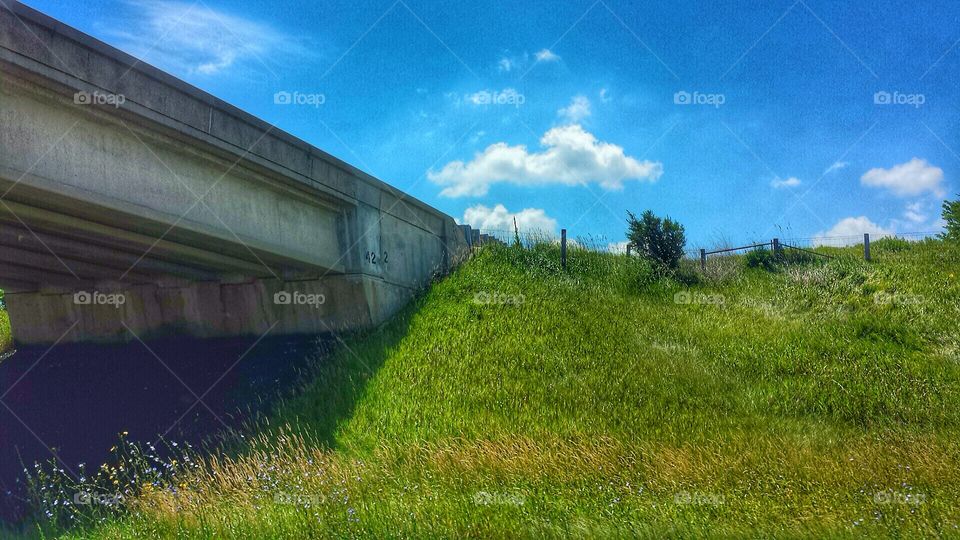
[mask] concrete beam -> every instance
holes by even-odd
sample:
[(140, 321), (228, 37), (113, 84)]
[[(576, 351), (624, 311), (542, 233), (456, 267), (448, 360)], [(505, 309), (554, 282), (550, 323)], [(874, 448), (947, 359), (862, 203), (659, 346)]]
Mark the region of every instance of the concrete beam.
[[(6, 299), (16, 340), (23, 343), (54, 342), (71, 323), (79, 322), (66, 340), (125, 339), (127, 325), (139, 333), (185, 332), (201, 336), (257, 334), (272, 328), (278, 333), (321, 332), (380, 324), (434, 277), (449, 270), (466, 252), (465, 232), (449, 216), (289, 134), (124, 53), (16, 2), (0, 12), (0, 221), (0, 286), (17, 291)], [(74, 301), (73, 292), (121, 294), (128, 302), (108, 308)], [(329, 301), (318, 307), (278, 304), (272, 295), (285, 292), (325, 296)], [(119, 106), (83, 103), (75, 97), (97, 93), (123, 97)]]

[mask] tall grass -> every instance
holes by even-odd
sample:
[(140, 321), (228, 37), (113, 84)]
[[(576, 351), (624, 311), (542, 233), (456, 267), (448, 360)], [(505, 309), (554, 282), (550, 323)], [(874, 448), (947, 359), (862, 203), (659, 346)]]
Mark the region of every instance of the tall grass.
[(8, 313), (7, 313), (5, 309), (0, 309), (0, 353), (6, 351), (12, 344), (12, 336)]
[(259, 538), (441, 536), (473, 537), (736, 536), (793, 537), (932, 536), (960, 534), (960, 347), (960, 250), (937, 241), (907, 246), (878, 246), (873, 264), (856, 260), (851, 249), (829, 262), (792, 265), (776, 273), (749, 267), (736, 257), (723, 275), (687, 285), (636, 258), (572, 249), (564, 271), (556, 245), (488, 246), (378, 331), (354, 340), (334, 355), (303, 394), (279, 407), (239, 454), (204, 458), (203, 466), (182, 471), (171, 483), (147, 487), (131, 499), (124, 515), (66, 533), (73, 538)]

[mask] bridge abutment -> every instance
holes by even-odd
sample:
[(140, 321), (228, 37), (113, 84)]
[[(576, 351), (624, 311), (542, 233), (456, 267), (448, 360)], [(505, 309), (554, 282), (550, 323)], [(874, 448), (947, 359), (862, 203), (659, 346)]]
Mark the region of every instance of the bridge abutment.
[(315, 334), (363, 329), (380, 324), (412, 298), (414, 290), (361, 275), (336, 275), (312, 280), (284, 281), (273, 279), (257, 279), (238, 283), (216, 282), (196, 282), (173, 286), (141, 285), (134, 287), (6, 293), (5, 299), (17, 345), (41, 345), (59, 342), (114, 342), (185, 334), (197, 337), (249, 336), (297, 334)]

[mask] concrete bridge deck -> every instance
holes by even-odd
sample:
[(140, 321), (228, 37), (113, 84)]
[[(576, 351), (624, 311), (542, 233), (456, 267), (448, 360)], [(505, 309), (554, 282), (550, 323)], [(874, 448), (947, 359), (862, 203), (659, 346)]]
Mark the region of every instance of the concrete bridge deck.
[(175, 331), (201, 336), (317, 332), (371, 326), (390, 316), (434, 276), (448, 271), (467, 246), (464, 234), (452, 218), (336, 158), (180, 80), (17, 2), (0, 9), (0, 287), (4, 290), (15, 338), (19, 343), (121, 339)]

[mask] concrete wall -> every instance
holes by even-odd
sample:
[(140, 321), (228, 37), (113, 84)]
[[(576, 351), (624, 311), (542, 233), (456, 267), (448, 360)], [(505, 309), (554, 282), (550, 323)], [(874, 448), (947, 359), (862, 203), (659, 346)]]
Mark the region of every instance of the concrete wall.
[[(6, 192), (0, 204), (0, 288), (4, 288), (16, 341), (25, 344), (57, 341), (130, 339), (130, 329), (139, 335), (177, 331), (206, 336), (246, 334), (316, 332), (362, 327), (380, 323), (436, 275), (448, 271), (466, 249), (465, 235), (452, 218), (308, 144), (200, 90), (16, 2), (11, 10), (0, 9), (0, 193)], [(283, 291), (323, 296), (323, 304), (302, 306), (274, 302), (274, 294)], [(116, 307), (76, 302), (75, 292), (122, 295), (124, 303)], [(115, 95), (114, 103), (89, 104), (77, 95)]]

